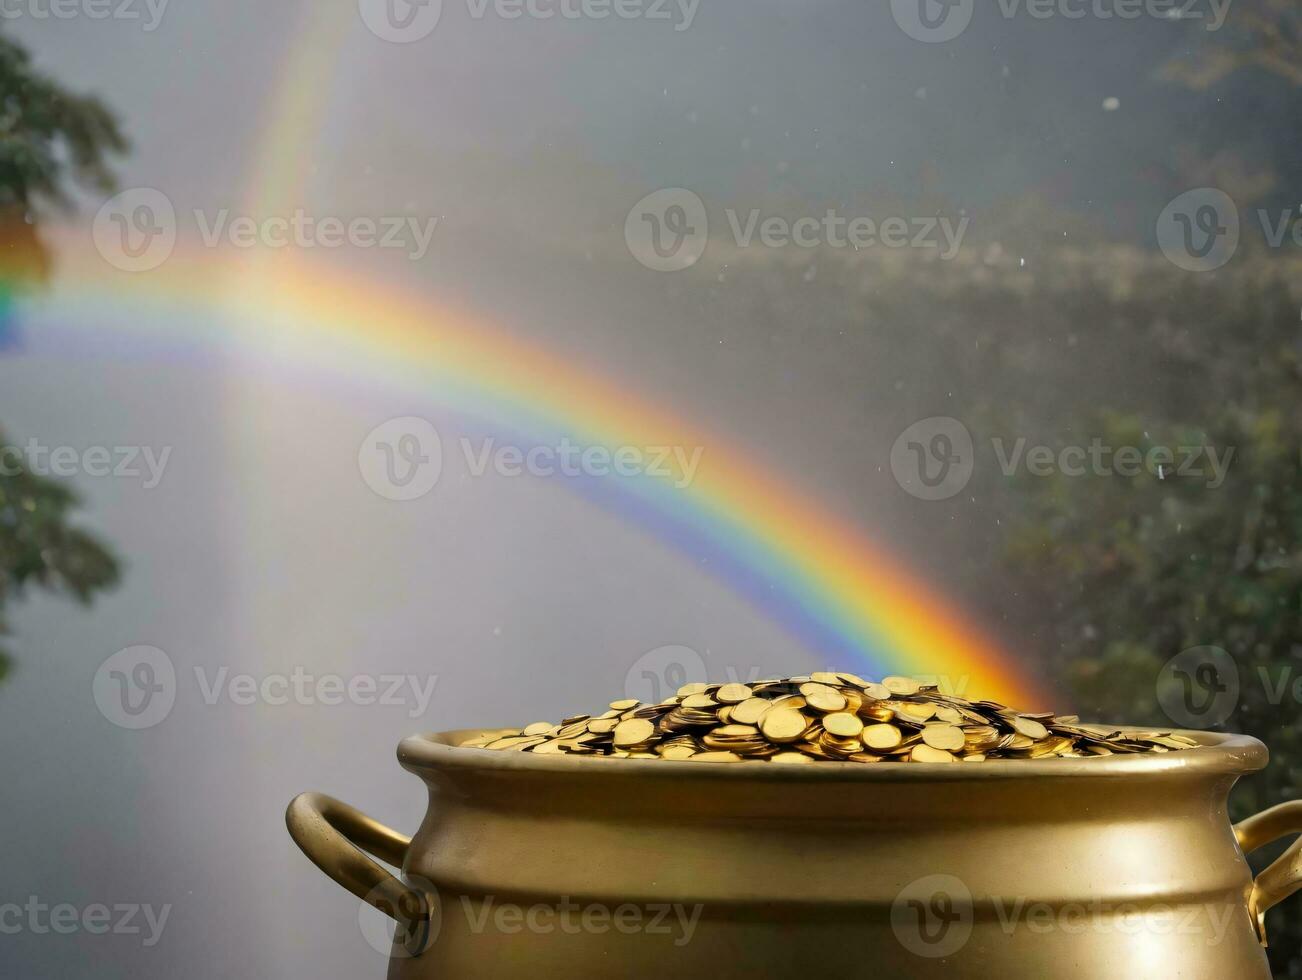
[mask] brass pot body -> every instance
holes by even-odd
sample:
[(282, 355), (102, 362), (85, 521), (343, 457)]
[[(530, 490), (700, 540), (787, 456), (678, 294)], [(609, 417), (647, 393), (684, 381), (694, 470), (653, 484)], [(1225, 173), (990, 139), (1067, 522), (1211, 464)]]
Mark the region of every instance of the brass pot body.
[[(424, 897), (422, 935), (401, 937), (388, 967), (391, 980), (716, 977), (1045, 978), (1181, 977), (1190, 980), (1264, 980), (1270, 976), (1256, 924), (1252, 876), (1227, 815), (1227, 796), (1236, 779), (1265, 765), (1266, 748), (1251, 738), (1189, 733), (1205, 745), (1185, 753), (947, 765), (726, 765), (564, 757), (457, 748), (473, 731), (410, 737), (399, 746), (399, 761), (429, 787), (430, 809), (401, 861), (405, 884)], [(359, 895), (361, 889), (300, 840), (315, 861)]]

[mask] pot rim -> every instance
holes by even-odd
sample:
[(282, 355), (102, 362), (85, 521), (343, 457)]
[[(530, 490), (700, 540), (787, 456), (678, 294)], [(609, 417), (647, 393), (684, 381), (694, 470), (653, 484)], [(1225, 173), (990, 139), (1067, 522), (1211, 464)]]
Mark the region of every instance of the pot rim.
[[(854, 762), (822, 762), (805, 766), (694, 763), (687, 761), (548, 755), (461, 747), (459, 742), (489, 731), (512, 732), (517, 729), (452, 729), (409, 736), (400, 742), (397, 752), (399, 763), (415, 774), (449, 770), (468, 771), (550, 773), (599, 778), (739, 779), (755, 781), (908, 782), (955, 782), (1027, 778), (1113, 778), (1125, 776), (1158, 776), (1189, 777), (1217, 775), (1245, 775), (1264, 768), (1270, 756), (1265, 745), (1257, 739), (1243, 734), (1163, 729), (1199, 741), (1198, 749), (1089, 758), (1032, 760), (1002, 759), (976, 764), (909, 763), (868, 765)], [(1153, 731), (1149, 726), (1106, 726), (1121, 731)]]

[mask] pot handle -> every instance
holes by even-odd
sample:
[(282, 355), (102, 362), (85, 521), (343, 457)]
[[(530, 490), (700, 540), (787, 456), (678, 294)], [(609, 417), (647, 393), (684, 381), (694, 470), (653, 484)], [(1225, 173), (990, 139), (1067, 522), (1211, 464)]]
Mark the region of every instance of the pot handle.
[(411, 888), (367, 857), (367, 852), (395, 867), (402, 868), (411, 840), (381, 824), (355, 808), (324, 794), (304, 792), (291, 802), (286, 812), (286, 824), (292, 838), (308, 858), (329, 877), (353, 894), (397, 921), (400, 928), (396, 938), (412, 957), (420, 954), (430, 933), (431, 904), (425, 895)]
[[(1265, 912), (1302, 888), (1302, 836), (1275, 861), (1255, 878), (1249, 897), (1249, 910), (1261, 944), (1266, 946)], [(1295, 800), (1278, 805), (1246, 819), (1234, 826), (1234, 833), (1242, 850), (1247, 853), (1290, 834), (1302, 832), (1302, 800)]]

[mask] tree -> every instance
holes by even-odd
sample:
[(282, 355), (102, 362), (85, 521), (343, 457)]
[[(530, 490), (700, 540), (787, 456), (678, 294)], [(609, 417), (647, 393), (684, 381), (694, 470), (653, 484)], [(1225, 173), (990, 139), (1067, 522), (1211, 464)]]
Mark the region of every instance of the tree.
[[(50, 257), (39, 236), (39, 225), (52, 209), (69, 208), (72, 185), (108, 191), (114, 183), (107, 159), (128, 147), (113, 114), (98, 99), (74, 94), (34, 68), (27, 52), (13, 41), (0, 36), (0, 342), (12, 328), (12, 305), (15, 292), (44, 283), (49, 273)], [(9, 599), (19, 597), (34, 586), (87, 603), (119, 579), (119, 567), (111, 552), (91, 535), (69, 524), (78, 499), (66, 487), (29, 471), (19, 447), (9, 444), (0, 432), (0, 636), (8, 632), (3, 612)], [(12, 661), (0, 648), (0, 678)]]
[[(1101, 720), (1170, 726), (1187, 720), (1171, 708), (1193, 671), (1164, 667), (1188, 649), (1197, 663), (1212, 662), (1208, 647), (1226, 650), (1237, 669), (1238, 695), (1223, 702), (1229, 716), (1209, 713), (1196, 727), (1253, 734), (1269, 744), (1272, 760), (1266, 772), (1244, 783), (1232, 800), (1236, 818), (1302, 795), (1302, 742), (1293, 685), (1302, 662), (1302, 476), (1297, 449), (1302, 443), (1302, 353), (1297, 344), (1297, 307), (1280, 281), (1241, 281), (1232, 288), (1198, 290), (1202, 314), (1166, 353), (1197, 404), (1175, 416), (1147, 403), (1114, 404), (1109, 410), (1084, 413), (1076, 431), (1092, 433), (1110, 447), (1180, 447), (1171, 466), (1141, 468), (1134, 476), (1023, 478), (1006, 554), (1027, 603), (1044, 611), (1040, 629), (1071, 682), (1081, 713)], [(1271, 955), (1279, 975), (1296, 976), (1301, 968), (1297, 917), (1271, 915)], [(1227, 679), (1215, 676), (1198, 695), (1202, 705)], [(1205, 450), (1214, 447), (1227, 465), (1214, 473)], [(1198, 475), (1178, 473), (1184, 459), (1197, 454)], [(1160, 344), (1163, 331), (1148, 332)]]
[(1167, 79), (1183, 83), (1196, 90), (1206, 90), (1240, 69), (1258, 68), (1297, 85), (1302, 85), (1302, 12), (1293, 0), (1258, 0), (1254, 6), (1243, 5), (1235, 8), (1220, 37), (1212, 37), (1203, 29), (1204, 41), (1188, 54), (1174, 60), (1164, 67), (1163, 74)]

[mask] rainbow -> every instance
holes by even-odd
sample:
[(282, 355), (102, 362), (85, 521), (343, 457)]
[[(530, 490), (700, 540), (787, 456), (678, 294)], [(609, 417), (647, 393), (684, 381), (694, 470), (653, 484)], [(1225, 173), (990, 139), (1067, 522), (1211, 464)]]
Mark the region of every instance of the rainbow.
[[(93, 355), (233, 352), (335, 379), (379, 379), (387, 389), (409, 391), (468, 420), (533, 445), (555, 445), (563, 436), (582, 446), (702, 447), (699, 467), (686, 487), (681, 473), (557, 480), (683, 554), (702, 572), (720, 580), (798, 640), (824, 666), (856, 669), (874, 676), (898, 672), (931, 677), (959, 692), (1029, 707), (1046, 703), (1045, 693), (1021, 666), (958, 610), (852, 525), (834, 516), (736, 447), (638, 396), (628, 385), (579, 368), (469, 312), (436, 306), (424, 298), (350, 277), (346, 271), (293, 258), (248, 262), (209, 251), (199, 260), (176, 254), (158, 274), (117, 274), (89, 256), (37, 307), (43, 346), (66, 334), (69, 349)], [(70, 240), (58, 252), (65, 271), (77, 245)]]
[[(162, 269), (140, 276), (114, 272), (88, 250), (84, 229), (57, 242), (60, 285), (36, 306), (43, 344), (62, 331), (80, 356), (132, 352), (155, 359), (175, 353), (230, 351), (338, 380), (377, 379), (388, 389), (402, 388), (450, 411), (468, 426), (486, 426), (533, 445), (555, 445), (561, 437), (586, 446), (703, 448), (691, 485), (681, 486), (681, 474), (556, 481), (682, 554), (698, 572), (720, 580), (795, 638), (822, 666), (855, 668), (870, 675), (906, 673), (934, 678), (960, 693), (1031, 707), (1048, 703), (1031, 665), (1017, 662), (963, 613), (857, 528), (751, 458), (745, 450), (694, 426), (636, 393), (630, 385), (556, 356), (498, 327), (477, 312), (453, 309), (384, 284), (362, 282), (344, 270), (295, 258), (257, 259), (213, 252), (173, 255)], [(270, 214), (306, 184), (343, 81), (357, 29), (355, 8), (344, 4), (308, 9), (268, 106), (243, 212)]]

